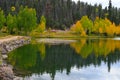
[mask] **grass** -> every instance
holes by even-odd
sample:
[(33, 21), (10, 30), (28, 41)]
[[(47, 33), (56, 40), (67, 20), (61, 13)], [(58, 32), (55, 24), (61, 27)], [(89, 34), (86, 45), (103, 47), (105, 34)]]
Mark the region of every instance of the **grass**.
[(71, 34), (69, 31), (63, 31), (51, 32), (45, 31), (47, 32), (35, 34), (34, 37), (41, 38), (69, 38), (78, 37), (78, 35)]
[(73, 38), (77, 39), (82, 38), (112, 38), (110, 37), (104, 36), (98, 35), (100, 36), (93, 34), (92, 34), (88, 36), (80, 36), (79, 34), (75, 34), (69, 31), (55, 30), (57, 31), (51, 32), (53, 31), (47, 31), (43, 33), (37, 33), (33, 36), (36, 38), (72, 38), (73, 40)]

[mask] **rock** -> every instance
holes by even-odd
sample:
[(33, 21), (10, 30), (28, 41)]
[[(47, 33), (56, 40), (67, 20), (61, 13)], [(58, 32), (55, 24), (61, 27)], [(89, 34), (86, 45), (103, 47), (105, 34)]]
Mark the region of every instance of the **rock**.
[(9, 67), (6, 65), (2, 65), (0, 68), (0, 79), (3, 80), (13, 80), (14, 79), (14, 75), (11, 67)]
[(6, 55), (2, 55), (2, 59), (7, 59), (9, 57)]

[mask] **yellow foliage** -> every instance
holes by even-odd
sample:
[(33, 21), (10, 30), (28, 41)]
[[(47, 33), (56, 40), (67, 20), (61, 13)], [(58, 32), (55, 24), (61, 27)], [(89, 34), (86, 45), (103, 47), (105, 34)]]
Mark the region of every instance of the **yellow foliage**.
[(118, 27), (117, 29), (114, 23), (112, 25), (112, 23), (109, 19), (105, 18), (106, 19), (99, 19), (97, 16), (96, 19), (94, 22), (94, 26), (92, 30), (93, 32), (103, 34), (101, 33), (105, 33), (109, 36), (114, 36), (114, 34), (120, 34), (120, 29)]
[(73, 25), (70, 29), (73, 33), (80, 34), (82, 36), (86, 36), (86, 33), (85, 33), (83, 28), (80, 22), (81, 21), (77, 21), (75, 25)]
[(82, 48), (85, 44), (86, 43), (86, 39), (81, 39), (79, 42), (73, 43), (70, 44), (71, 47), (74, 48), (77, 54), (80, 54)]
[(46, 55), (45, 49), (45, 45), (46, 44), (42, 43), (39, 45), (39, 49), (42, 61), (45, 57), (45, 53)]
[(81, 34), (81, 36), (87, 36), (84, 30)]
[(43, 22), (40, 23), (42, 24), (39, 24), (37, 28), (33, 30), (30, 34), (32, 36), (39, 35), (39, 34), (44, 32), (46, 28), (45, 23)]
[(99, 29), (99, 33), (103, 33), (103, 29), (100, 27)]
[(115, 24), (113, 24), (108, 27), (106, 27), (106, 32), (108, 36), (114, 36), (115, 30), (116, 29)]
[(120, 35), (120, 26), (116, 26), (118, 27), (115, 27), (115, 33), (116, 35)]
[(93, 28), (92, 31), (92, 32), (96, 32), (97, 34), (98, 30), (98, 23), (95, 23)]
[(112, 23), (109, 19), (105, 18), (105, 22), (106, 26), (108, 26), (112, 25)]
[(103, 19), (99, 19), (97, 16), (94, 22), (94, 26), (92, 30), (93, 32), (98, 33), (104, 33), (105, 31), (105, 20)]
[(45, 30), (45, 23), (43, 22), (42, 21), (40, 25), (39, 23), (37, 30), (35, 31), (43, 33)]
[[(108, 19), (107, 18), (103, 19), (102, 19), (98, 17), (97, 16), (94, 22), (94, 26), (92, 26), (90, 34), (92, 32), (96, 34), (99, 34), (97, 33), (102, 34), (107, 34), (107, 36), (113, 37), (115, 35), (120, 35), (120, 25), (118, 26), (117, 26)], [(76, 24), (73, 25), (70, 29), (73, 33), (80, 34), (80, 36), (86, 36), (86, 31), (85, 30), (87, 29), (84, 29), (82, 24), (84, 23), (81, 23), (81, 19), (80, 21), (77, 21)], [(85, 26), (88, 24), (85, 22), (84, 25)], [(83, 17), (82, 19), (84, 20)], [(86, 16), (85, 17), (86, 19)]]

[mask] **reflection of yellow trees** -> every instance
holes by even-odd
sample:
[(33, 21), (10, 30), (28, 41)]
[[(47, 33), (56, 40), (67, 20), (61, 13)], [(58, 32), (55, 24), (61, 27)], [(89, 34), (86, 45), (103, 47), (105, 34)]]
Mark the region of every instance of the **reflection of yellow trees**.
[[(40, 53), (40, 54), (42, 61), (45, 57), (46, 52), (44, 51), (46, 50), (45, 45), (44, 43), (39, 43), (37, 46), (38, 49)], [(32, 44), (37, 44), (37, 41), (36, 40), (32, 40), (31, 43)]]
[(79, 54), (80, 51), (81, 53), (81, 48), (83, 47), (86, 42), (86, 40), (85, 39), (81, 39), (81, 40), (75, 43), (72, 43), (70, 44), (72, 48), (75, 48), (75, 51)]
[[(83, 40), (78, 42), (74, 43), (70, 43), (72, 44), (70, 46), (75, 49), (76, 53), (80, 54), (83, 58), (87, 58), (90, 54), (94, 53), (96, 56), (96, 57), (101, 56), (106, 56), (110, 53), (115, 51), (115, 49), (120, 49), (120, 45), (119, 47), (120, 43), (120, 41), (109, 39), (104, 39), (106, 40), (101, 39), (99, 40), (86, 40), (85, 39), (83, 43), (82, 42)], [(88, 41), (86, 43), (84, 42), (86, 41)]]
[[(93, 46), (93, 49), (96, 56), (99, 56), (99, 55), (104, 55), (104, 56), (108, 55), (111, 52), (111, 48), (109, 48), (109, 45), (110, 43), (109, 43), (109, 40), (100, 40), (98, 42), (94, 42), (93, 44), (94, 46)], [(110, 41), (111, 42), (111, 41)], [(109, 43), (109, 44), (108, 44)], [(114, 44), (114, 43), (113, 44)]]
[(38, 47), (40, 52), (41, 57), (42, 61), (45, 57), (46, 52), (45, 51), (45, 44), (44, 43), (40, 43)]
[(85, 44), (82, 48), (80, 53), (83, 58), (88, 58), (86, 57), (92, 53), (92, 48), (93, 50), (91, 42), (88, 46), (88, 44)]

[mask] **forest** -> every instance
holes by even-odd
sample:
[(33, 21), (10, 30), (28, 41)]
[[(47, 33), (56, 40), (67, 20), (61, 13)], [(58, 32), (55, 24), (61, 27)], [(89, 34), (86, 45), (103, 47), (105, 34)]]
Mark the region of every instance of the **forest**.
[[(66, 30), (72, 28), (77, 24), (82, 26), (83, 30), (75, 31), (78, 33), (79, 33), (84, 36), (84, 35), (88, 34), (87, 35), (94, 33), (96, 34), (113, 35), (119, 35), (119, 31), (120, 13), (120, 9), (116, 7), (112, 6), (112, 2), (113, 1), (109, 0), (108, 5), (104, 9), (100, 3), (99, 5), (97, 4), (93, 5), (79, 1), (77, 3), (71, 0), (28, 0), (30, 1), (26, 0), (1, 0), (0, 3), (1, 10), (0, 11), (0, 19), (1, 17), (0, 24), (0, 28), (2, 32), (7, 32), (11, 34), (19, 34), (23, 33), (23, 30), (27, 35), (27, 32), (39, 30), (39, 32), (43, 32), (46, 29), (55, 29)], [(71, 29), (71, 31), (74, 31), (76, 29)], [(112, 31), (113, 27), (115, 29)], [(80, 25), (79, 23), (80, 21)]]

